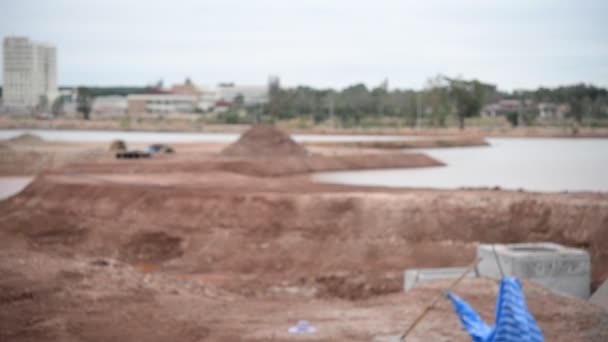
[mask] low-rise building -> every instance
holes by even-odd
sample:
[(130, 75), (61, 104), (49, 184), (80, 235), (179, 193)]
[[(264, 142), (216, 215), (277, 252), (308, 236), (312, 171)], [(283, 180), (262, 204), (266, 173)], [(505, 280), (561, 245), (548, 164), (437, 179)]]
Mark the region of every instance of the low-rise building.
[(96, 115), (111, 116), (122, 116), (126, 114), (127, 110), (127, 99), (123, 96), (99, 96), (94, 99), (92, 105), (92, 113)]
[(519, 100), (510, 100), (506, 99), (484, 106), (481, 113), (485, 116), (495, 117), (496, 116), (502, 116), (511, 113), (515, 113), (520, 110), (522, 105)]
[(191, 95), (165, 94), (134, 94), (127, 97), (128, 106), (127, 107), (129, 115), (143, 114), (147, 113), (154, 114), (191, 113), (194, 113), (196, 102), (196, 97)]
[(199, 95), (200, 93), (198, 104), (199, 108), (204, 111), (208, 111), (216, 107), (216, 104), (219, 98), (219, 95), (217, 89), (212, 87), (198, 87)]
[(218, 100), (222, 100), (228, 102), (233, 102), (238, 96), (242, 96), (244, 105), (246, 106), (263, 104), (268, 102), (268, 87), (264, 85), (246, 85), (224, 84), (220, 84), (217, 89), (218, 95)]
[(187, 80), (183, 84), (179, 84), (173, 85), (170, 91), (168, 91), (172, 94), (181, 95), (187, 95), (194, 96), (197, 103), (200, 99), (201, 94), (199, 90), (190, 80), (191, 79), (185, 79)]
[(538, 112), (541, 119), (563, 119), (569, 111), (569, 106), (565, 104), (561, 104), (546, 102), (542, 102), (537, 105)]

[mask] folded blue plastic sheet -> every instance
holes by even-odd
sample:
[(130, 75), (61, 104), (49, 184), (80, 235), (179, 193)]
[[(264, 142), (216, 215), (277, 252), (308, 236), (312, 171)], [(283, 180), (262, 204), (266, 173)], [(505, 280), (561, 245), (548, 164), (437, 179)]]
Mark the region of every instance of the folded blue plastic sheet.
[(463, 326), (474, 342), (543, 342), (544, 338), (542, 333), (536, 322), (528, 310), (526, 306), (521, 284), (517, 278), (505, 278), (501, 280), (496, 306), (496, 323), (491, 327), (484, 323), (477, 313), (464, 301), (448, 291), (446, 294), (453, 304), (455, 310)]

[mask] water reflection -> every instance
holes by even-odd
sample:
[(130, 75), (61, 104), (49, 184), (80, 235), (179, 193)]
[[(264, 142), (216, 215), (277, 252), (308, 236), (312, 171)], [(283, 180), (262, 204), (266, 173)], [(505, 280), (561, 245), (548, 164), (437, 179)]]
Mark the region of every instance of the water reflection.
[(451, 189), (465, 187), (499, 187), (512, 190), (521, 189), (546, 192), (573, 191), (608, 191), (608, 139), (549, 139), (527, 138), (501, 138), (488, 140), (492, 146), (484, 147), (437, 149), (423, 149), (419, 150), (447, 164), (446, 167), (431, 168), (318, 173), (314, 177), (315, 181), (346, 184), (402, 187)]

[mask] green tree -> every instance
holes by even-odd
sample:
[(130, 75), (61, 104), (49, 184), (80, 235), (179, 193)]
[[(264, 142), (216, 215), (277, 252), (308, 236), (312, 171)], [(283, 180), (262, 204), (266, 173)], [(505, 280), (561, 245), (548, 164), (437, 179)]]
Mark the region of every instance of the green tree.
[(372, 96), (364, 84), (357, 84), (346, 88), (341, 92), (340, 101), (340, 105), (342, 112), (342, 116), (343, 120), (349, 120), (351, 117), (354, 121), (355, 126), (359, 126), (363, 116), (373, 111), (373, 100)]
[(36, 106), (37, 113), (38, 112), (45, 112), (48, 108), (48, 103), (49, 101), (47, 96), (45, 95), (41, 95)]
[(268, 84), (268, 110), (273, 122), (274, 121), (277, 120), (279, 116), (280, 112), (282, 99), (282, 95), (280, 83), (280, 79), (277, 77), (270, 77)]
[(90, 94), (89, 89), (85, 87), (77, 87), (77, 97), (76, 101), (77, 105), (77, 111), (82, 113), (84, 119), (89, 121), (90, 117), (90, 113), (92, 108), (92, 98)]
[(566, 86), (561, 86), (553, 89), (541, 87), (533, 91), (523, 91), (520, 95), (538, 102), (551, 102), (559, 104), (568, 104), (570, 108), (567, 116), (581, 123), (584, 118), (602, 118), (603, 114), (601, 108), (608, 104), (608, 90), (603, 88), (598, 87), (581, 83), (581, 84)]
[(58, 96), (53, 102), (51, 108), (51, 112), (53, 115), (54, 116), (60, 116), (63, 112), (64, 105), (63, 98), (62, 96)]
[(232, 104), (233, 109), (238, 111), (239, 110), (243, 109), (245, 104), (244, 97), (241, 93), (238, 93), (234, 98)]
[(445, 78), (449, 83), (449, 92), (455, 103), (457, 116), (459, 121), (459, 128), (463, 131), (465, 124), (465, 119), (469, 117), (478, 116), (483, 104), (484, 89), (481, 83), (478, 80), (468, 81), (457, 79), (453, 79)]
[(388, 87), (388, 80), (384, 80), (379, 86), (371, 90), (372, 104), (373, 110), (372, 114), (376, 116), (383, 117), (387, 113), (388, 107), (387, 109), (388, 95), (389, 94)]
[(447, 118), (450, 112), (450, 102), (449, 85), (446, 81), (445, 78), (439, 75), (433, 78), (428, 79), (425, 91), (425, 103), (427, 103), (431, 111), (431, 125), (441, 127), (445, 127)]

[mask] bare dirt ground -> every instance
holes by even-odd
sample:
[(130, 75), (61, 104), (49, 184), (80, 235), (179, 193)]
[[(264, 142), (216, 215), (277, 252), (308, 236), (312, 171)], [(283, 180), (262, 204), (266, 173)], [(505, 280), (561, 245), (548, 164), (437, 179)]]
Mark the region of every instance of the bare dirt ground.
[[(287, 341), (295, 339), (285, 331), (299, 319), (309, 319), (319, 330), (319, 334), (297, 340), (320, 341), (379, 341), (402, 332), (438, 290), (437, 284), (406, 294), (401, 293), (403, 270), (410, 267), (464, 266), (473, 259), (478, 242), (554, 241), (586, 248), (592, 253), (595, 281), (606, 277), (608, 196), (601, 194), (556, 194), (548, 195), (495, 191), (444, 191), (359, 188), (309, 183), (305, 177), (259, 178), (231, 173), (72, 174), (59, 172), (42, 175), (22, 193), (0, 204), (0, 286), (2, 290), (0, 340), (103, 341), (113, 338), (124, 341), (158, 340), (213, 341)], [(556, 296), (526, 284), (525, 288), (531, 308), (550, 341), (604, 341), (608, 335), (608, 314), (589, 304)], [(412, 341), (468, 341), (448, 303), (443, 302), (416, 331)], [(474, 304), (490, 322), (498, 284), (488, 280), (470, 280), (455, 291)]]
[(112, 155), (107, 151), (108, 144), (88, 143), (72, 143), (50, 142), (45, 141), (35, 136), (22, 136), (15, 139), (4, 141), (0, 141), (0, 176), (29, 176), (34, 175), (46, 170), (59, 168), (71, 162), (78, 161), (91, 161), (103, 158), (108, 158)]
[[(143, 273), (124, 263), (109, 259), (89, 258), (69, 259), (37, 252), (15, 253), (3, 248), (1, 252), (0, 309), (0, 339), (4, 341), (305, 341), (383, 341), (402, 332), (445, 283), (437, 283), (421, 287), (408, 294), (396, 293), (354, 301), (331, 297), (318, 297), (298, 293), (289, 287), (279, 285), (260, 295), (243, 295), (224, 290), (204, 278), (187, 278), (164, 272)], [(525, 284), (528, 305), (544, 331), (547, 341), (606, 341), (607, 331), (608, 315), (585, 303), (553, 295), (530, 284)], [(442, 301), (411, 335), (410, 341), (469, 341), (447, 301)], [(491, 321), (497, 286), (493, 280), (465, 280), (455, 291), (475, 306), (486, 320)], [(309, 319), (319, 332), (309, 337), (290, 336), (286, 330), (300, 319)]]
[(359, 148), (393, 150), (407, 149), (428, 148), (466, 147), (477, 146), (485, 146), (490, 145), (481, 136), (447, 136), (445, 137), (425, 137), (424, 139), (397, 141), (367, 141), (345, 142), (314, 142), (306, 144), (308, 146), (315, 147), (330, 147), (334, 148), (338, 147)]
[[(282, 135), (264, 142), (260, 148), (248, 149), (236, 144), (231, 146), (218, 143), (193, 143), (171, 144), (178, 154), (170, 156), (158, 156), (154, 159), (132, 161), (116, 160), (107, 143), (75, 143), (47, 142), (35, 139), (21, 139), (0, 143), (0, 176), (15, 176), (34, 175), (47, 170), (61, 170), (67, 172), (104, 172), (108, 173), (171, 172), (199, 172), (220, 171), (235, 172), (257, 176), (272, 177), (323, 171), (387, 168), (430, 167), (444, 165), (426, 155), (413, 153), (405, 154), (396, 152), (388, 153), (369, 148), (342, 148), (312, 147), (308, 151), (293, 142), (288, 143)], [(129, 144), (128, 149), (147, 150), (149, 144)], [(285, 147), (282, 153), (272, 153), (271, 149), (275, 142)], [(257, 144), (261, 140), (253, 138)], [(275, 162), (280, 155), (280, 162)], [(303, 152), (307, 157), (302, 157)]]
[[(590, 252), (595, 286), (608, 276), (608, 194), (594, 193), (550, 194), (480, 190), (447, 191), (368, 188), (312, 183), (305, 174), (285, 172), (282, 177), (250, 173), (252, 160), (262, 170), (293, 170), (286, 158), (240, 158), (229, 169), (204, 166), (217, 148), (199, 154), (195, 148), (153, 160), (116, 162), (109, 155), (92, 162), (73, 164), (40, 174), (22, 193), (0, 203), (0, 341), (384, 341), (403, 332), (446, 283), (429, 284), (406, 294), (402, 292), (404, 268), (464, 266), (473, 260), (478, 242), (551, 241), (584, 248)], [(549, 341), (604, 341), (608, 339), (608, 313), (586, 302), (560, 297), (528, 283), (523, 284), (530, 308)], [(468, 341), (448, 302), (443, 301), (415, 331), (411, 341)], [(486, 320), (492, 322), (497, 285), (493, 280), (477, 279), (465, 281), (454, 291), (475, 306)], [(309, 320), (320, 332), (310, 336), (290, 336), (286, 330), (300, 319)], [(359, 154), (370, 165), (392, 154), (372, 158)]]

